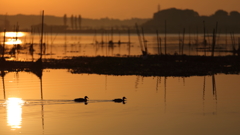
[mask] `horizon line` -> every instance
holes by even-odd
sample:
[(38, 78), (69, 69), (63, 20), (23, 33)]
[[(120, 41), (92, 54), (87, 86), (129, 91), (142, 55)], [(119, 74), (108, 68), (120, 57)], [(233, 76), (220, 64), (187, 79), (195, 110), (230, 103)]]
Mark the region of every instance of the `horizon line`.
[[(107, 18), (109, 19), (124, 20), (139, 19), (152, 19), (153, 17), (146, 18), (145, 16), (145, 18), (141, 17), (137, 17), (123, 18), (118, 18), (110, 17), (106, 16), (106, 17), (95, 18), (87, 17), (82, 17), (85, 19), (103, 19)], [(199, 12), (198, 12), (193, 9), (186, 8), (184, 9), (172, 7), (170, 8), (163, 9), (153, 13), (152, 15), (153, 15), (158, 12), (165, 10), (171, 9), (175, 8), (173, 9), (186, 10), (193, 10), (193, 11), (198, 13), (200, 17), (201, 16), (209, 16), (214, 15), (216, 11), (222, 10), (227, 12), (228, 13), (232, 12), (232, 11), (236, 11), (234, 10), (230, 11), (230, 12), (225, 11), (227, 10), (220, 9), (216, 10), (213, 14), (205, 15), (199, 14)], [(22, 15), (35, 16), (39, 16), (36, 14), (28, 14), (18, 13), (16, 14), (10, 14), (10, 16), (18, 15)], [(45, 14), (45, 16), (61, 17), (62, 17), (66, 14), (61, 15), (63, 16), (57, 15)], [(66, 18), (70, 18), (72, 15), (76, 16), (76, 15), (72, 14), (68, 17)], [(5, 13), (5, 15), (8, 15), (8, 13)], [(1, 15), (5, 16), (4, 15), (4, 14), (0, 14)], [(77, 14), (77, 15), (81, 15), (82, 14)], [(40, 16), (41, 16), (40, 12), (39, 15)], [(237, 10), (236, 12), (238, 12)], [(66, 15), (68, 15), (67, 13)]]

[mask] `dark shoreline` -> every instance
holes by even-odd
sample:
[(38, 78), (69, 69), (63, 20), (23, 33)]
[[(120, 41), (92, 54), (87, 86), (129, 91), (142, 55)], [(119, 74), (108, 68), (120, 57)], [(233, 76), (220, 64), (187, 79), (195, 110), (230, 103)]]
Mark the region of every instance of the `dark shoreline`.
[[(235, 56), (217, 57), (192, 56), (165, 55), (161, 56), (156, 55), (152, 55), (145, 59), (141, 57), (113, 58), (115, 57), (101, 57), (89, 58), (79, 57), (75, 59), (81, 63), (76, 64), (83, 65), (80, 67), (71, 68), (70, 73), (94, 73), (100, 74), (123, 75), (131, 75), (154, 76), (195, 76), (210, 75), (218, 73), (231, 74), (240, 74), (240, 58)], [(84, 63), (80, 62), (80, 61), (84, 61)]]
[(85, 73), (92, 74), (97, 74), (120, 75), (130, 75), (153, 76), (197, 76), (210, 75), (219, 73), (230, 74), (240, 74), (240, 56), (217, 56), (213, 57), (207, 56), (201, 56), (161, 55), (149, 55), (146, 59), (141, 56), (127, 57), (74, 57), (70, 59), (63, 59), (59, 60), (55, 59), (43, 59), (41, 63), (33, 62), (28, 62), (6, 61), (0, 63), (0, 68), (3, 72), (4, 70), (11, 71), (23, 71), (42, 72), (42, 69), (68, 69), (70, 73), (77, 74)]

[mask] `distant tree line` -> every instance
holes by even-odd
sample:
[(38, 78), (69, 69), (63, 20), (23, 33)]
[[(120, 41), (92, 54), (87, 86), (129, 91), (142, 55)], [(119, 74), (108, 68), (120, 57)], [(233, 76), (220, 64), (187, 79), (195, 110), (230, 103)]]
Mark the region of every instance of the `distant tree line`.
[(229, 13), (223, 10), (217, 10), (213, 15), (207, 16), (201, 16), (196, 12), (192, 10), (186, 9), (187, 10), (182, 10), (174, 8), (170, 8), (170, 9), (163, 10), (155, 13), (154, 14), (153, 18), (149, 20), (141, 26), (149, 32), (153, 32), (157, 30), (162, 33), (164, 33), (165, 29), (165, 24), (166, 26), (166, 31), (170, 33), (178, 33), (183, 31), (183, 29), (186, 29), (186, 32), (193, 33), (200, 32), (198, 33), (202, 33), (205, 32), (203, 28), (205, 24), (206, 31), (207, 33), (211, 33), (214, 28), (218, 27), (218, 32), (220, 33), (233, 32), (239, 33), (240, 31), (240, 13), (236, 11), (232, 11)]
[[(217, 27), (219, 33), (227, 33), (231, 32), (240, 33), (240, 13), (236, 11), (232, 11), (229, 13), (223, 10), (217, 10), (213, 15), (207, 16), (200, 16), (196, 11), (187, 9), (186, 10), (182, 10), (174, 8), (169, 9), (161, 10), (153, 14), (153, 18), (142, 19), (140, 18), (134, 18), (122, 20), (109, 18), (107, 16), (106, 18), (94, 19), (84, 18), (80, 15), (72, 15), (71, 14), (69, 18), (66, 13), (61, 17), (45, 15), (45, 19), (44, 23), (49, 30), (47, 31), (54, 31), (58, 32), (66, 30), (70, 31), (89, 30), (113, 29), (112, 28), (119, 30), (124, 29), (135, 29), (135, 25), (136, 23), (143, 28), (145, 32), (155, 33), (157, 29), (159, 33), (164, 33), (165, 31), (168, 33), (179, 33), (183, 32), (183, 29), (187, 33), (203, 33), (205, 28), (205, 33), (211, 33), (213, 29)], [(25, 15), (19, 14), (17, 15), (0, 15), (0, 31), (3, 31), (4, 27), (8, 30), (14, 30), (14, 26), (17, 22), (20, 30), (30, 31), (34, 26), (36, 30), (41, 24), (41, 19), (40, 15)]]
[[(74, 30), (80, 30), (81, 28), (82, 19), (81, 15), (78, 15), (78, 17), (73, 15), (72, 14), (70, 18), (71, 24), (71, 29)], [(63, 17), (64, 25), (64, 26), (68, 26), (67, 23), (67, 21), (68, 19), (66, 14), (65, 13)]]
[[(108, 18), (109, 17), (97, 19), (84, 18), (80, 15), (73, 15), (67, 16), (67, 14), (65, 14), (61, 17), (53, 16), (49, 15), (45, 15), (44, 19), (44, 23), (46, 27), (55, 31), (57, 28), (62, 29), (73, 30), (75, 31), (83, 29), (92, 29), (113, 28), (123, 28), (134, 27), (135, 23), (142, 24), (146, 22), (149, 18), (145, 19), (139, 18), (124, 19), (124, 20)], [(21, 30), (27, 31), (31, 31), (32, 26), (33, 27), (39, 27), (41, 23), (41, 16), (39, 15), (25, 15), (21, 14), (15, 15), (1, 15), (0, 13), (0, 31), (3, 31), (4, 27), (8, 30), (14, 30), (14, 25), (18, 22), (20, 31)]]

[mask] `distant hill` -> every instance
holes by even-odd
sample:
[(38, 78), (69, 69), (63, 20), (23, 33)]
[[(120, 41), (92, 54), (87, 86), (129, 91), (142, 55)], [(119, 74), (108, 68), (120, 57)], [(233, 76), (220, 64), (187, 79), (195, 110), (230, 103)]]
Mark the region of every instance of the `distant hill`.
[(207, 16), (199, 16), (199, 15), (196, 11), (187, 9), (186, 10), (182, 10), (174, 8), (169, 8), (171, 9), (162, 10), (158, 12), (154, 13), (153, 18), (149, 20), (141, 26), (149, 32), (156, 32), (157, 29), (160, 33), (164, 33), (165, 29), (165, 21), (166, 23), (166, 29), (168, 33), (176, 33), (183, 32), (184, 27), (186, 32), (194, 33), (198, 32), (202, 33), (205, 24), (206, 32), (210, 33), (217, 28), (218, 33), (234, 32), (239, 33), (240, 31), (240, 13), (236, 11), (233, 11), (229, 13), (223, 10), (219, 10), (214, 13), (213, 15)]
[[(135, 26), (136, 22), (139, 26), (143, 27), (145, 32), (155, 33), (157, 29), (160, 33), (164, 33), (165, 29), (165, 21), (166, 23), (166, 29), (167, 33), (182, 33), (184, 28), (186, 33), (203, 33), (204, 24), (206, 29), (206, 33), (212, 33), (213, 29), (217, 29), (217, 33), (222, 33), (231, 32), (240, 33), (240, 13), (236, 11), (232, 11), (229, 13), (223, 10), (218, 10), (213, 14), (209, 16), (200, 16), (196, 11), (188, 9), (183, 10), (174, 8), (162, 10), (153, 14), (153, 18), (148, 18), (144, 19), (140, 18), (134, 18), (122, 20), (116, 19), (107, 18), (95, 19), (83, 18), (80, 16), (72, 16), (63, 15), (62, 17), (58, 17), (49, 15), (45, 15), (44, 20), (45, 26), (45, 30), (49, 32), (49, 31), (62, 32), (66, 30), (70, 32), (79, 32), (79, 30), (86, 32), (94, 32), (94, 30), (108, 30), (109, 33), (111, 29), (124, 30), (125, 33), (129, 27), (132, 31), (136, 31)], [(41, 15), (25, 15), (19, 14), (17, 15), (0, 15), (0, 31), (3, 31), (3, 28), (7, 28), (7, 30), (14, 30), (14, 26), (19, 25), (20, 30), (30, 31), (32, 28), (39, 29), (41, 22)]]
[[(151, 18), (145, 19), (135, 18), (123, 20), (107, 18), (96, 19), (82, 18), (81, 19), (81, 28), (84, 29), (96, 29), (105, 28), (116, 27), (120, 28), (129, 27), (134, 27), (135, 23), (142, 24)], [(19, 14), (17, 15), (0, 15), (0, 30), (3, 31), (3, 28), (7, 28), (7, 30), (14, 30), (14, 26), (19, 25), (19, 29), (22, 30), (26, 30), (30, 31), (31, 30), (31, 26), (35, 26), (41, 24), (41, 16), (39, 15), (27, 15)], [(49, 15), (45, 15), (44, 18), (44, 23), (49, 26), (63, 26), (64, 24), (64, 14), (63, 17), (58, 17)], [(72, 20), (72, 16), (68, 16), (66, 20), (66, 25), (69, 30), (74, 29), (72, 30), (79, 29), (74, 25), (78, 25), (76, 21), (77, 17), (74, 17), (73, 23)]]

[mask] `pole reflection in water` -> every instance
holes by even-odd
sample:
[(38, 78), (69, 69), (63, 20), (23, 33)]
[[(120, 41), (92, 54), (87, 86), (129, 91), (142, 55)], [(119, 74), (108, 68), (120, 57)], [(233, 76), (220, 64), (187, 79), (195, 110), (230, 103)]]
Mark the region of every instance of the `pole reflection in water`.
[(8, 100), (6, 100), (5, 105), (6, 103), (7, 113), (7, 122), (8, 126), (10, 126), (12, 130), (20, 129), (21, 128), (22, 118), (22, 106), (24, 105), (24, 101), (20, 98), (8, 98)]

